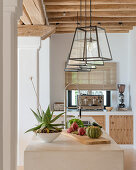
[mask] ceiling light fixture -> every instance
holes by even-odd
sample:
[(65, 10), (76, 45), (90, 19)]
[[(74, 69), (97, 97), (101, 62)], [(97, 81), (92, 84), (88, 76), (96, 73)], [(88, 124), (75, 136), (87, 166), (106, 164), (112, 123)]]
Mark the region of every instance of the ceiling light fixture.
[[(85, 3), (85, 17), (84, 24), (85, 26), (81, 26), (82, 25), (83, 25), (82, 20), (82, 0), (80, 0), (80, 26), (79, 28), (78, 23), (78, 14), (77, 17), (77, 25), (73, 39), (72, 44), (69, 55), (67, 60), (66, 65), (65, 71), (70, 71), (70, 68), (67, 67), (71, 66), (71, 70), (73, 69), (72, 65), (76, 66), (77, 71), (83, 71), (86, 69), (87, 71), (91, 71), (92, 67), (94, 69), (98, 65), (104, 65), (104, 62), (112, 60), (112, 56), (108, 40), (106, 32), (104, 28), (97, 26), (92, 26), (92, 21), (91, 12), (92, 14), (91, 7), (91, 0), (90, 1), (90, 24), (91, 25), (87, 26), (87, 11), (86, 0), (84, 1)], [(83, 70), (81, 69), (84, 68)]]

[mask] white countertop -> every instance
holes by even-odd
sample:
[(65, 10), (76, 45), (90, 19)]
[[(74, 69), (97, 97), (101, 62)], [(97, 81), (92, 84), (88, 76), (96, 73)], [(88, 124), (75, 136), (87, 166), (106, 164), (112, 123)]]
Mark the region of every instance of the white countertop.
[[(99, 111), (84, 111), (84, 109), (81, 113), (83, 114), (81, 115), (134, 115), (133, 111), (132, 110), (122, 111), (112, 110), (111, 112), (105, 111), (107, 110)], [(72, 115), (77, 116), (79, 113), (79, 111), (75, 109), (76, 110), (72, 109), (74, 110), (69, 110), (67, 111), (67, 115)], [(55, 111), (54, 114), (56, 115), (63, 112), (64, 111)]]
[(36, 152), (53, 151), (88, 151), (107, 151), (105, 150), (112, 151), (114, 150), (119, 151), (123, 151), (113, 140), (112, 138), (111, 138), (104, 132), (102, 136), (106, 138), (111, 140), (111, 144), (105, 144), (89, 145), (85, 145), (80, 143), (73, 139), (63, 135), (61, 135), (52, 143), (45, 143), (41, 141), (42, 140), (37, 137), (38, 136), (34, 136), (33, 139), (27, 147), (25, 151), (26, 152)]

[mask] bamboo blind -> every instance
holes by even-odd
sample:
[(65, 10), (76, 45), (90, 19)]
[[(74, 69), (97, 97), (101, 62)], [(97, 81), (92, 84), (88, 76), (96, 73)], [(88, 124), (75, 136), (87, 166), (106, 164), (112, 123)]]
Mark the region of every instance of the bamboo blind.
[(97, 68), (93, 70), (92, 68), (91, 72), (65, 72), (65, 86), (67, 86), (67, 90), (76, 90), (78, 88), (84, 90), (116, 90), (117, 85), (116, 84), (116, 65), (118, 65), (114, 62), (112, 62), (108, 63), (108, 62), (103, 65), (105, 66), (97, 66)]

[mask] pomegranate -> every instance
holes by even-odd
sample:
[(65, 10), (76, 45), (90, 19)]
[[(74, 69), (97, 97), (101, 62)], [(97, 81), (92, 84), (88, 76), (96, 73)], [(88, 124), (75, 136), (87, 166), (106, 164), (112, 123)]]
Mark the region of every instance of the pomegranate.
[(70, 126), (72, 127), (74, 131), (77, 131), (78, 127), (78, 124), (76, 122), (72, 122), (74, 123)]
[(86, 132), (84, 128), (82, 127), (78, 129), (78, 135), (83, 136)]
[(73, 128), (71, 126), (68, 130), (67, 128), (67, 133), (69, 133), (73, 132)]

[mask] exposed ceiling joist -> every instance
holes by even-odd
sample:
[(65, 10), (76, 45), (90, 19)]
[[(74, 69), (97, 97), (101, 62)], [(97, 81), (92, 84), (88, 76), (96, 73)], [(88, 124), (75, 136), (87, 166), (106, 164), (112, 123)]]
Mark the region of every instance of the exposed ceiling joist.
[(45, 1), (41, 0), (42, 5), (45, 18), (46, 21), (46, 25), (49, 25), (47, 13), (45, 8), (46, 8), (44, 4), (44, 2)]
[(128, 30), (106, 30), (107, 33), (128, 33), (130, 31)]
[[(135, 12), (136, 8), (136, 4), (99, 4), (95, 5), (92, 5), (92, 11), (127, 11), (134, 10)], [(80, 5), (73, 5), (75, 6), (69, 5), (46, 5), (46, 8), (47, 12), (65, 12), (80, 11)], [(88, 5), (86, 9), (86, 11), (90, 11), (90, 6)], [(83, 10), (86, 8), (84, 7), (81, 9)]]
[(19, 25), (23, 25), (23, 23), (21, 19), (19, 19), (18, 24)]
[[(107, 27), (104, 27), (106, 31), (107, 30), (132, 30), (132, 27), (109, 27), (111, 28)], [(75, 28), (68, 27), (66, 28), (60, 27), (62, 28), (56, 28), (56, 32), (60, 31), (58, 32), (63, 31), (61, 32), (66, 31), (73, 31), (74, 33), (75, 29)]]
[[(136, 0), (92, 0), (92, 3), (93, 5), (98, 4), (136, 4)], [(64, 0), (66, 1), (62, 0), (44, 0), (46, 5), (80, 5), (80, 0)], [(87, 4), (90, 4), (90, 0), (87, 0)]]
[(23, 23), (27, 25), (31, 25), (32, 23), (30, 18), (24, 6), (23, 7), (23, 14), (20, 18), (20, 19)]
[[(115, 26), (113, 27), (102, 27), (106, 29), (104, 30), (110, 30), (108, 29), (113, 30), (124, 30), (122, 29), (127, 30), (131, 30), (134, 28), (132, 26), (128, 26), (124, 27), (120, 26), (121, 27)], [(56, 31), (69, 31), (70, 30), (74, 32), (76, 28), (77, 27), (56, 27)]]
[[(92, 17), (101, 17), (99, 16), (104, 17), (136, 17), (136, 11), (94, 11), (96, 12), (92, 12)], [(77, 12), (49, 12), (47, 14), (49, 19), (50, 18), (56, 18), (57, 16), (57, 18), (61, 17), (59, 18), (64, 17), (77, 17)], [(90, 12), (86, 12), (86, 15), (88, 17), (90, 16)], [(85, 16), (85, 13), (83, 12), (82, 11), (82, 16)], [(79, 18), (80, 20), (80, 17)]]
[[(107, 33), (128, 33), (130, 31), (128, 30), (106, 30)], [(73, 33), (75, 32), (71, 31), (58, 31), (55, 33), (60, 34)]]
[(47, 38), (53, 34), (55, 33), (56, 29), (56, 27), (52, 25), (53, 26), (49, 26), (35, 25), (22, 25), (18, 26), (18, 36), (36, 36), (41, 37), (42, 41), (43, 40)]
[(33, 25), (39, 24), (43, 25), (47, 24), (45, 23), (46, 21), (45, 14), (43, 9), (43, 5), (41, 0), (23, 0), (23, 4), (26, 10), (29, 15), (30, 18)]
[[(115, 22), (117, 23), (111, 22), (107, 23), (109, 22), (105, 23), (92, 23), (92, 25), (96, 25), (102, 27), (124, 27), (133, 26), (131, 27), (136, 26), (136, 23), (134, 22), (130, 23), (132, 22), (126, 23), (128, 22), (121, 23), (119, 23)], [(57, 28), (61, 27), (65, 28), (63, 27), (75, 27), (78, 25), (75, 23), (61, 23), (56, 25), (57, 27)], [(85, 26), (83, 23), (81, 26)]]
[[(136, 22), (136, 17), (92, 17), (92, 22), (96, 23), (101, 22), (101, 23), (112, 22)], [(77, 17), (63, 17), (61, 18), (49, 18), (49, 22), (52, 23), (76, 23), (77, 21)], [(90, 19), (89, 17), (88, 17), (86, 19), (89, 23)], [(84, 19), (82, 16), (82, 21), (84, 21)]]

